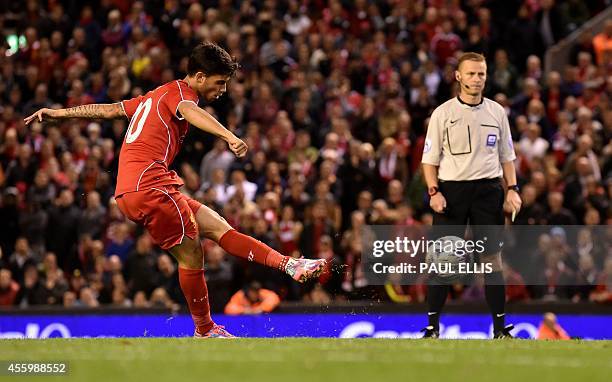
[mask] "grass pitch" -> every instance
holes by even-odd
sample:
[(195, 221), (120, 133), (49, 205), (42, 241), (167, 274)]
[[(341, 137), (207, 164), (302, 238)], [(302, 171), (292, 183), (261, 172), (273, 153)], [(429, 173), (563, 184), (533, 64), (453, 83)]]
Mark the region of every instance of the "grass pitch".
[(0, 380), (33, 381), (167, 381), (242, 381), (288, 382), (303, 381), (322, 382), (339, 381), (460, 381), (464, 382), (497, 381), (525, 382), (530, 381), (609, 381), (612, 374), (612, 341), (564, 341), (552, 342), (521, 340), (428, 340), (390, 339), (315, 339), (307, 338), (211, 340), (200, 340), (189, 338), (119, 338), (107, 339), (0, 340), (0, 360), (23, 361), (68, 361), (69, 375), (57, 376), (30, 376), (12, 377), (0, 376)]

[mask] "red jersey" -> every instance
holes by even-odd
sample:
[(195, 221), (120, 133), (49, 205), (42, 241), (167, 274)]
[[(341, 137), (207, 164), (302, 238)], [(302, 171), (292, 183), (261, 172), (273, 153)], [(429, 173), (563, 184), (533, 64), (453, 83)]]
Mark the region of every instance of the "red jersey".
[(197, 106), (198, 98), (196, 93), (184, 80), (176, 80), (160, 86), (144, 95), (122, 101), (121, 105), (125, 113), (130, 120), (120, 153), (116, 191), (115, 197), (128, 192), (138, 191), (165, 185), (183, 185), (181, 178), (173, 171), (169, 171), (169, 167), (179, 151), (189, 126), (188, 122), (182, 118), (177, 108), (181, 102), (194, 102)]

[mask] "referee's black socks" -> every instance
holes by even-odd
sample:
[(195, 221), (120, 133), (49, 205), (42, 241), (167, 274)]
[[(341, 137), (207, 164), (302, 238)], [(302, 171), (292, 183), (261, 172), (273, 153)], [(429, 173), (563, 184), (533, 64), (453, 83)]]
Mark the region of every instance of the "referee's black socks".
[(449, 285), (437, 285), (429, 284), (427, 290), (427, 301), (429, 309), (428, 312), (428, 320), (429, 326), (433, 326), (435, 331), (439, 331), (439, 324), (440, 314), (443, 307), (446, 301), (448, 295), (449, 289)]
[(485, 297), (493, 318), (494, 332), (498, 332), (504, 329), (505, 323), (505, 283), (502, 272), (498, 271), (497, 272), (485, 273), (484, 277), (485, 281)]

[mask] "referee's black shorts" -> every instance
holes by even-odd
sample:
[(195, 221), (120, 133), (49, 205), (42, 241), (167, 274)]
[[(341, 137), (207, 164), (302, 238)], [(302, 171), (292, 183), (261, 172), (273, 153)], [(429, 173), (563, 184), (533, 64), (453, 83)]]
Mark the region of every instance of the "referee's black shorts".
[(474, 240), (485, 240), (485, 255), (501, 251), (502, 231), (505, 220), (503, 206), (505, 195), (501, 178), (466, 181), (439, 181), (439, 190), (446, 199), (447, 207), (444, 213), (434, 213), (433, 222), (436, 232), (443, 232), (447, 235), (452, 235), (464, 237), (466, 224), (470, 225)]

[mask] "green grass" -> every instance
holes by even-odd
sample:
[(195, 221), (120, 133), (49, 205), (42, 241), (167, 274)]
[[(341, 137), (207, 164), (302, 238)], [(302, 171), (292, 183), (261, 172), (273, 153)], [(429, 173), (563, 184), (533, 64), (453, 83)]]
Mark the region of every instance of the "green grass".
[[(530, 381), (609, 381), (612, 374), (612, 341), (564, 341), (552, 342), (521, 340), (449, 340), (329, 339), (293, 338), (275, 339), (197, 340), (189, 338), (120, 338), (108, 339), (0, 340), (0, 360), (41, 360), (68, 361), (70, 370), (68, 376), (20, 377), (12, 380), (59, 381), (149, 381), (168, 380), (180, 382), (193, 381), (209, 382), (214, 381), (282, 381), (286, 382), (303, 381), (322, 382), (339, 381), (460, 381), (464, 382), (497, 381), (525, 382)], [(0, 381), (9, 379), (1, 376)]]

